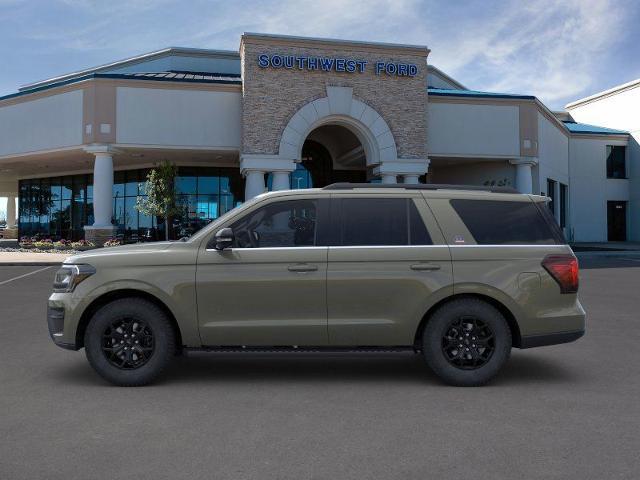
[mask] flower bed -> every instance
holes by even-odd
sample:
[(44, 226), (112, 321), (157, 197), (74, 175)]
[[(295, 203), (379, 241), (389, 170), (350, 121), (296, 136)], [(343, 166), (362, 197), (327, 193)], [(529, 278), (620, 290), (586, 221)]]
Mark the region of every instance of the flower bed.
[(58, 253), (74, 253), (97, 248), (97, 245), (91, 242), (84, 240), (74, 242), (69, 240), (62, 239), (54, 242), (52, 239), (43, 239), (35, 237), (22, 237), (19, 242), (19, 248), (9, 248), (1, 249), (0, 251), (8, 251), (12, 252), (29, 251), (39, 253), (45, 252)]

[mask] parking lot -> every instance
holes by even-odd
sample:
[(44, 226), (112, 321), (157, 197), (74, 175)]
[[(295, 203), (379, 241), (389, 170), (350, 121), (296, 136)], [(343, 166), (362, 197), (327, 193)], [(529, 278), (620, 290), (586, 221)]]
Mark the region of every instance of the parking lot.
[(443, 386), (425, 367), (420, 356), (409, 354), (243, 354), (192, 354), (177, 359), (163, 382), (149, 387), (128, 389), (109, 386), (91, 370), (82, 352), (67, 352), (53, 345), (48, 336), (45, 317), (46, 301), (55, 267), (0, 266), (0, 479), (180, 478), (228, 479), (273, 479), (561, 478), (592, 479), (639, 478), (640, 462), (640, 256), (618, 256), (581, 258), (581, 299), (588, 313), (587, 335), (576, 343), (530, 350), (515, 350), (504, 372), (487, 387), (466, 389)]

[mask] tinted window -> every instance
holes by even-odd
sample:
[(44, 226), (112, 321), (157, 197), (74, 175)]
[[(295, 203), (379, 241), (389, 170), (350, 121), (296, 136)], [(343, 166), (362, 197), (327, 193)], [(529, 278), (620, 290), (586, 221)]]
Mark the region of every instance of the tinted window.
[(317, 200), (291, 200), (272, 203), (250, 213), (232, 225), (235, 237), (234, 247), (238, 248), (291, 247), (314, 246), (316, 242), (316, 223)]
[(341, 200), (342, 204), (341, 229), (341, 245), (350, 246), (374, 246), (419, 244), (428, 245), (432, 243), (424, 224), (412, 200), (401, 198), (350, 198)]
[[(477, 243), (481, 245), (494, 244), (552, 244), (561, 243), (561, 240), (553, 229), (552, 220), (547, 220), (541, 210), (532, 202), (528, 201), (524, 202), (504, 201), (454, 199), (449, 202), (458, 214)], [(550, 212), (546, 214), (551, 218)]]
[(625, 162), (626, 150), (626, 146), (607, 146), (607, 178), (626, 178), (626, 167)]

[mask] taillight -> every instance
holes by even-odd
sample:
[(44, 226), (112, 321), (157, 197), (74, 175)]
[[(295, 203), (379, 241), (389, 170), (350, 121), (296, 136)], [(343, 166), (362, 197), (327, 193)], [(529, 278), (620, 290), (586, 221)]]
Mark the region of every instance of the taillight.
[(544, 258), (541, 264), (545, 269), (554, 279), (559, 284), (561, 293), (577, 293), (579, 284), (578, 275), (579, 270), (577, 259), (572, 255), (562, 254), (564, 255), (549, 255)]

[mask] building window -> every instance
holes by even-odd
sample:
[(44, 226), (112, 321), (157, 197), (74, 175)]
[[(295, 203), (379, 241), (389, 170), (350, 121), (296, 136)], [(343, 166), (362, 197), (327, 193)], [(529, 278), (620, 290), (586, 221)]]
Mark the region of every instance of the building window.
[(560, 183), (560, 224), (561, 229), (566, 227), (567, 208), (568, 202), (568, 186), (564, 184)]
[[(24, 236), (35, 236), (44, 238), (77, 240), (84, 238), (84, 225), (93, 225), (93, 175), (86, 175), (21, 180), (19, 188), (19, 235)], [(170, 237), (177, 238), (189, 235), (232, 208), (238, 205), (243, 197), (243, 182), (236, 168), (187, 168), (179, 167), (176, 185), (179, 194), (177, 199), (184, 213), (171, 220)], [(158, 240), (158, 232), (165, 228), (160, 219), (144, 215), (135, 208), (137, 196), (144, 196), (144, 183), (149, 170), (131, 170), (114, 172), (113, 199), (113, 221), (117, 238), (129, 242)]]
[(548, 206), (555, 219), (555, 215), (556, 185), (556, 181), (551, 179), (547, 179), (547, 195), (550, 199)]
[(606, 164), (607, 172), (607, 178), (616, 179), (622, 179), (626, 178), (626, 146), (612, 146), (610, 145), (606, 147), (607, 153), (607, 160)]

